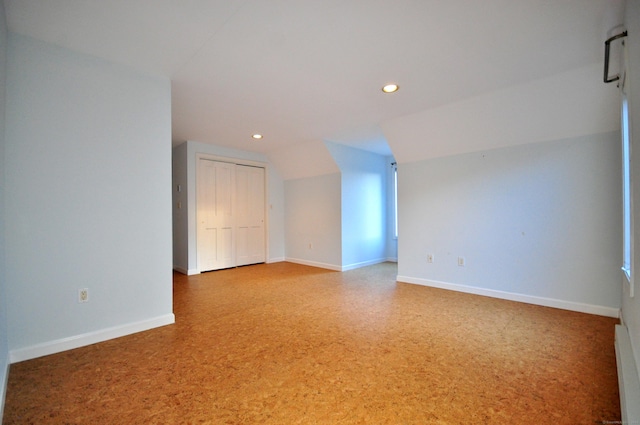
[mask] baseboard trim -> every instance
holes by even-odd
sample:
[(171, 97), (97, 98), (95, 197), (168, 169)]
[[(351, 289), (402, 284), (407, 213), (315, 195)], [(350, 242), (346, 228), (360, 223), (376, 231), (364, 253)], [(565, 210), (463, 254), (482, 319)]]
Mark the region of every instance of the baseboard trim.
[(640, 406), (637, 401), (640, 400), (640, 379), (634, 357), (630, 338), (626, 326), (615, 325), (615, 347), (618, 376), (622, 422), (620, 423), (627, 424), (640, 423)]
[(341, 271), (346, 271), (353, 270), (359, 268), (386, 262), (388, 260), (385, 258), (381, 258), (379, 259), (366, 261), (364, 262), (355, 263), (341, 267)]
[(105, 341), (132, 334), (175, 323), (175, 315), (172, 313), (166, 315), (146, 320), (119, 326), (98, 330), (75, 336), (64, 338), (10, 351), (9, 354), (9, 363), (15, 363), (69, 350)]
[(173, 265), (173, 270), (179, 273), (183, 274), (188, 275), (188, 270), (182, 267)]
[(279, 262), (283, 262), (287, 260), (283, 257), (277, 257), (275, 258), (271, 258), (266, 261), (267, 264), (275, 263)]
[(345, 266), (336, 265), (318, 262), (293, 258), (287, 258), (283, 261), (299, 264), (322, 268), (342, 272), (352, 270), (359, 268), (381, 263), (388, 261), (390, 260), (386, 258), (383, 258), (357, 263), (350, 264)]
[(341, 266), (318, 262), (300, 259), (287, 257), (285, 261), (298, 264), (327, 269), (335, 271), (342, 271)]
[(602, 316), (618, 318), (620, 314), (620, 310), (616, 308), (581, 303), (521, 294), (469, 286), (411, 277), (398, 275), (396, 279), (399, 282), (414, 284), (467, 293), (519, 302), (573, 311), (591, 314)]
[(6, 396), (6, 391), (8, 383), (9, 369), (10, 365), (8, 360), (4, 366), (3, 374), (0, 380), (0, 422), (2, 421)]
[(173, 265), (173, 270), (182, 274), (189, 275), (193, 275), (201, 273), (196, 269), (186, 269), (182, 267)]

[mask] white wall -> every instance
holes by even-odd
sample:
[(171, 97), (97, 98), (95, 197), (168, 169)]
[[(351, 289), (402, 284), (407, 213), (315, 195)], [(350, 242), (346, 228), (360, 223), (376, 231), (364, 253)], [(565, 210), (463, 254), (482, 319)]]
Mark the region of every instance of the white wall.
[[(490, 150), (399, 165), (399, 280), (449, 288), (606, 315), (616, 316), (620, 306), (621, 212), (620, 178), (621, 172), (619, 131), (562, 140)], [(463, 256), (467, 265), (459, 267), (456, 260)], [(433, 264), (426, 262), (426, 254), (434, 254)]]
[(619, 130), (619, 101), (616, 93), (602, 83), (602, 63), (576, 69), (547, 78), (507, 88), (403, 117), (382, 124), (382, 128), (395, 157), (399, 163), (410, 162), (495, 148), (545, 141), (549, 141)]
[(338, 172), (340, 171), (338, 167), (323, 141), (311, 141), (307, 142), (285, 147), (268, 153), (267, 155), (270, 160), (275, 166), (284, 180), (297, 179), (309, 177), (314, 177)]
[(285, 195), (285, 215), (286, 227), (285, 232), (287, 261), (296, 262), (336, 270), (342, 270), (342, 260), (341, 231), (342, 227), (341, 210), (341, 178), (340, 173), (332, 173), (319, 176), (288, 180), (284, 181)]
[[(637, 200), (640, 192), (640, 140), (640, 0), (627, 0), (627, 9), (625, 15), (625, 25), (628, 32), (627, 43), (630, 62), (627, 77), (629, 81), (630, 91), (628, 98), (630, 111), (632, 154), (632, 188), (634, 224), (634, 245), (633, 272), (635, 276), (635, 294), (633, 298), (629, 297), (628, 285), (622, 285), (625, 289), (622, 298), (622, 318), (628, 329), (633, 348), (636, 365), (640, 365), (640, 279), (638, 275), (640, 271), (640, 219), (640, 204)], [(612, 91), (616, 92), (615, 87), (611, 87)]]
[[(170, 82), (138, 74), (120, 66), (16, 35), (10, 35), (8, 54), (5, 169), (6, 175), (6, 293), (8, 305), (8, 338), (12, 361), (22, 360), (173, 322), (171, 260), (171, 127)], [(89, 288), (89, 303), (78, 303), (78, 288)]]
[[(263, 154), (232, 149), (219, 146), (192, 141), (188, 141), (178, 146), (173, 149), (174, 237), (174, 268), (179, 271), (190, 274), (197, 273), (196, 214), (196, 154), (201, 153), (227, 158), (252, 161), (264, 163), (267, 167), (268, 234), (268, 253), (267, 262), (283, 261), (285, 255), (284, 238), (284, 191), (283, 182), (278, 171)], [(177, 184), (182, 185), (182, 196), (177, 193)], [(182, 202), (182, 209), (178, 211), (177, 202)]]
[(324, 142), (341, 171), (341, 204), (342, 236), (342, 266), (343, 270), (386, 261), (387, 225), (387, 168), (390, 168), (385, 156), (361, 150), (330, 142)]
[(398, 255), (398, 250), (397, 238), (395, 232), (396, 212), (394, 206), (395, 187), (394, 186), (394, 168), (390, 165), (397, 162), (393, 156), (386, 156), (387, 172), (386, 178), (387, 184), (387, 215), (386, 236), (387, 240), (386, 247), (386, 252), (385, 254), (388, 261), (397, 261)]
[(2, 418), (4, 405), (9, 368), (9, 350), (7, 332), (6, 294), (5, 234), (5, 208), (4, 204), (5, 188), (5, 130), (6, 68), (7, 38), (6, 18), (4, 8), (4, 4), (0, 2), (0, 419)]

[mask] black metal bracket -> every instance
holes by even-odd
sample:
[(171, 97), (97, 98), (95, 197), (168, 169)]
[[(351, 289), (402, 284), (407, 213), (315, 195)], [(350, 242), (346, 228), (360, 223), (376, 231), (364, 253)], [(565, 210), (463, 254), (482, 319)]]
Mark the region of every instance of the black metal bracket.
[(607, 83), (613, 82), (619, 80), (620, 75), (618, 74), (610, 78), (608, 74), (609, 70), (609, 61), (610, 47), (610, 43), (616, 40), (627, 36), (627, 30), (621, 33), (611, 37), (605, 41), (605, 48), (604, 71), (604, 82)]

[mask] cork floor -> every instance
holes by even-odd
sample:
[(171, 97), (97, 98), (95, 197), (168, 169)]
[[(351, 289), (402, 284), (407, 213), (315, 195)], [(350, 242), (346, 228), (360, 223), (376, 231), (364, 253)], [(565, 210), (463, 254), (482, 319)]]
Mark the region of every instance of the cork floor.
[(174, 275), (174, 304), (176, 324), (62, 353), (11, 365), (3, 424), (594, 424), (620, 420), (614, 348), (614, 319), (553, 309), (395, 282), (396, 265), (387, 263), (341, 273), (288, 263), (279, 263), (212, 272), (195, 276)]

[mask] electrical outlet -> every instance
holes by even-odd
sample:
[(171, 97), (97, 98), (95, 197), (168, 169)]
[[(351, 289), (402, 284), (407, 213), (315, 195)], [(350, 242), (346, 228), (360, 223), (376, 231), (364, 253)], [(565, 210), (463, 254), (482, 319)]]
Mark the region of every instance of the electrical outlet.
[(89, 301), (89, 299), (88, 288), (82, 288), (78, 290), (78, 302), (80, 303), (84, 303)]
[(431, 254), (427, 254), (427, 263), (433, 263), (434, 261), (434, 256)]
[(465, 266), (465, 258), (463, 257), (458, 257), (458, 266), (463, 267)]

